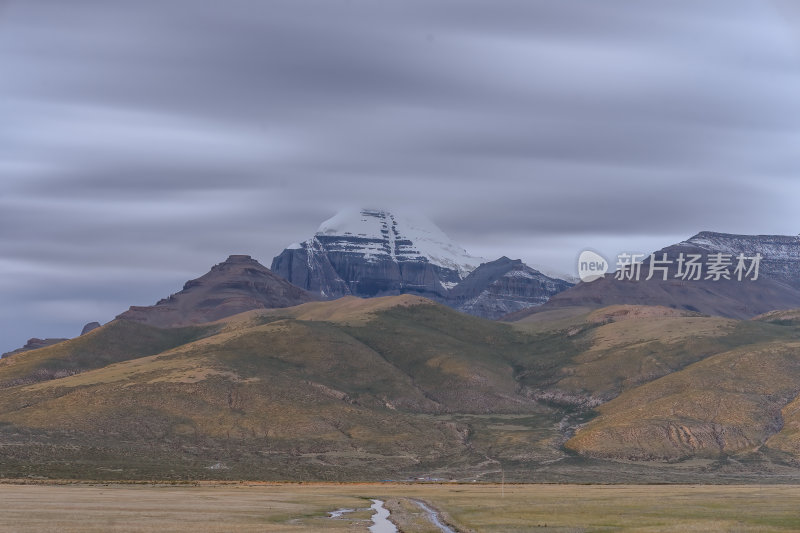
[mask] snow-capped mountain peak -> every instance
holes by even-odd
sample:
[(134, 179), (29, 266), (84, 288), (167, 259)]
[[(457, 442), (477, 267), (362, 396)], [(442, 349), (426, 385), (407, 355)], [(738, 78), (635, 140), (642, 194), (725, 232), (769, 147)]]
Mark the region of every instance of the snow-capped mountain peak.
[[(273, 259), (271, 270), (296, 285), (326, 299), (344, 296), (373, 297), (400, 294), (416, 294), (473, 314), (493, 318), (532, 305), (539, 305), (553, 294), (569, 287), (570, 283), (550, 278), (526, 266), (519, 260), (511, 260), (505, 257), (491, 262), (470, 255), (453, 241), (438, 227), (424, 216), (381, 209), (362, 209), (343, 210), (322, 223), (315, 234), (301, 243), (291, 245)], [(479, 302), (474, 297), (483, 294)]]
[(394, 261), (425, 261), (441, 267), (457, 271), (461, 279), (485, 260), (470, 255), (462, 248), (452, 241), (445, 233), (432, 222), (422, 215), (394, 212), (383, 209), (347, 209), (340, 212), (322, 223), (317, 230), (316, 237), (326, 237), (328, 250), (364, 255), (367, 260), (388, 256)]

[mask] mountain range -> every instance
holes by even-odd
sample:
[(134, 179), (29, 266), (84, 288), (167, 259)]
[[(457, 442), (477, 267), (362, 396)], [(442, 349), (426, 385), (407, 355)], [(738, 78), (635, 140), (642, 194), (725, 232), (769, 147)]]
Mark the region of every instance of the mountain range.
[(89, 323), (76, 339), (37, 339), (0, 360), (0, 476), (111, 479), (187, 479), (376, 480), (420, 477), (526, 481), (799, 482), (800, 473), (800, 238), (784, 236), (744, 236), (705, 232), (661, 250), (640, 265), (645, 274), (660, 259), (696, 254), (706, 263), (717, 254), (761, 256), (757, 279), (682, 279), (677, 263), (652, 279), (623, 280), (612, 274), (573, 286), (506, 257), (489, 262), (471, 257), (428, 221), (367, 209), (343, 213), (324, 223), (313, 238), (284, 250), (268, 269), (249, 256), (234, 254), (156, 305), (132, 307), (105, 325)]

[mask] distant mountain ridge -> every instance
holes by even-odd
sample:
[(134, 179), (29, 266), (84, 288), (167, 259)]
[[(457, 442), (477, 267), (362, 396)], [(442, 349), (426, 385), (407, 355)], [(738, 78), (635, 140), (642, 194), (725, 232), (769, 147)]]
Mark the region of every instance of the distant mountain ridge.
[(463, 312), (486, 318), (496, 319), (504, 315), (546, 303), (551, 296), (569, 288), (574, 284), (567, 281), (547, 276), (525, 264), (520, 259), (512, 260), (504, 256), (494, 261), (481, 264), (448, 294), (448, 303), (453, 307)]
[[(650, 262), (649, 256), (643, 261), (640, 281), (618, 280), (613, 273), (590, 283), (581, 283), (556, 295), (540, 308), (524, 310), (504, 319), (517, 320), (528, 314), (560, 307), (601, 307), (618, 304), (658, 305), (733, 318), (748, 318), (774, 310), (800, 307), (800, 237), (777, 235), (742, 235), (703, 231), (686, 240), (654, 252), (657, 260), (665, 256), (674, 263), (668, 266), (667, 279), (663, 280), (660, 271), (650, 280), (646, 280)], [(679, 277), (677, 260), (680, 255), (698, 254), (705, 265), (714, 254), (731, 255), (730, 280), (705, 279), (705, 272), (700, 280), (684, 280)], [(757, 279), (737, 280), (733, 273), (739, 253), (748, 257), (761, 256)]]
[(491, 319), (533, 305), (539, 305), (556, 293), (570, 286), (568, 282), (549, 277), (517, 261), (513, 266), (507, 257), (491, 262), (470, 255), (430, 221), (420, 216), (411, 216), (380, 209), (344, 210), (322, 223), (313, 237), (301, 243), (291, 245), (272, 260), (272, 270), (292, 283), (323, 298), (331, 299), (347, 295), (366, 297), (403, 294), (414, 294), (430, 298), (464, 312)]
[(666, 252), (671, 256), (681, 252), (693, 252), (705, 255), (712, 253), (730, 254), (734, 256), (742, 253), (748, 256), (761, 255), (759, 274), (796, 288), (800, 288), (800, 236), (768, 235), (741, 235), (704, 231), (679, 244), (668, 247), (657, 253)]

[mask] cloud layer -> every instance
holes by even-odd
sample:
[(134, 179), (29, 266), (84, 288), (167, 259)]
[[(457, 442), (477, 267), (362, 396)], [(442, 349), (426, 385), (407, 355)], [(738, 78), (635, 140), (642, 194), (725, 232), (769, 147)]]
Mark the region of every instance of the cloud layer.
[(384, 205), (423, 211), (474, 255), (520, 257), (527, 262), (567, 272), (583, 246), (613, 254), (622, 249), (649, 251), (705, 230), (751, 233), (797, 233), (800, 229), (800, 160), (800, 18), (794, 2), (745, 0), (648, 2), (575, 0), (370, 2), (361, 0), (192, 2), (143, 0), (132, 2), (10, 0), (0, 4), (0, 307), (0, 352), (21, 345), (29, 336), (74, 336), (88, 320), (106, 321), (132, 304), (151, 304), (232, 253), (248, 253), (267, 264), (286, 244), (307, 238), (322, 220), (347, 205)]

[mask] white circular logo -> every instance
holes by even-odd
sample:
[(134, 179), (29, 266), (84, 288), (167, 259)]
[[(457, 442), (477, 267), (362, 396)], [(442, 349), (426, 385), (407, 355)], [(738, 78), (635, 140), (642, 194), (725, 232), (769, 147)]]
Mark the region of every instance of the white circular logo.
[(600, 255), (590, 250), (584, 250), (580, 255), (578, 259), (578, 274), (581, 280), (585, 282), (591, 282), (604, 276), (608, 270), (608, 261)]

